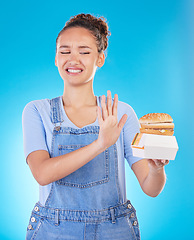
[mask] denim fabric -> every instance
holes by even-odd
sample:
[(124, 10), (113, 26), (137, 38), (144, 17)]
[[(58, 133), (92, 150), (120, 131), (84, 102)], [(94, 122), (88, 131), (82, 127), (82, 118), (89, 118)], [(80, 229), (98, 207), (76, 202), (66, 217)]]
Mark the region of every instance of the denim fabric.
[[(78, 170), (63, 178), (52, 183), (51, 189), (44, 207), (39, 201), (35, 206), (32, 212), (27, 230), (26, 240), (31, 239), (47, 240), (56, 239), (73, 239), (86, 240), (125, 239), (140, 240), (139, 227), (135, 210), (129, 200), (123, 204), (120, 190), (118, 182), (118, 166), (117, 149), (115, 143), (113, 145), (97, 156)], [(51, 100), (51, 120), (54, 125), (52, 138), (51, 157), (54, 157), (68, 153), (91, 143), (98, 138), (99, 130), (99, 126), (89, 126), (79, 129), (61, 126), (62, 119), (59, 98), (58, 97)]]
[(136, 215), (136, 212), (129, 200), (125, 204), (121, 204), (116, 206), (105, 209), (93, 211), (71, 210), (59, 209), (48, 207), (43, 207), (39, 202), (35, 204), (35, 206), (31, 214), (29, 225), (33, 228), (27, 230), (26, 239), (48, 240), (52, 239), (56, 239), (60, 240), (64, 239), (69, 240), (69, 239), (84, 240), (122, 240), (139, 240), (140, 238), (139, 227)]

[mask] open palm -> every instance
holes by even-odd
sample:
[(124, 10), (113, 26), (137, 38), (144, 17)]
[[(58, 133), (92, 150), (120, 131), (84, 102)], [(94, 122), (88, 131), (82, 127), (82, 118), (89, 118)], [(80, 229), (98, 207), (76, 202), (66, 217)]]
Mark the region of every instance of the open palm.
[(100, 127), (99, 135), (97, 140), (99, 145), (101, 146), (101, 148), (105, 149), (109, 147), (115, 143), (119, 137), (121, 131), (127, 119), (127, 114), (124, 114), (118, 124), (117, 113), (118, 100), (118, 96), (116, 93), (114, 98), (113, 107), (112, 105), (112, 101), (111, 92), (109, 89), (107, 92), (107, 104), (106, 106), (105, 99), (105, 95), (102, 95), (101, 105), (102, 109), (102, 115), (101, 113), (101, 109), (98, 105), (97, 114), (98, 112), (98, 120)]

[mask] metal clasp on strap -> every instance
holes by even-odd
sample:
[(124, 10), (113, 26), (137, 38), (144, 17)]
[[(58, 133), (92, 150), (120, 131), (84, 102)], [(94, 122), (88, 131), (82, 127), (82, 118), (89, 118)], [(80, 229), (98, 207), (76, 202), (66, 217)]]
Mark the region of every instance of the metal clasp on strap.
[(58, 226), (59, 224), (59, 209), (55, 209), (55, 225)]
[(115, 215), (114, 208), (111, 208), (110, 211), (111, 213), (112, 223), (116, 223)]
[(63, 121), (55, 123), (55, 125), (54, 130), (59, 131), (61, 128), (61, 124), (64, 120)]

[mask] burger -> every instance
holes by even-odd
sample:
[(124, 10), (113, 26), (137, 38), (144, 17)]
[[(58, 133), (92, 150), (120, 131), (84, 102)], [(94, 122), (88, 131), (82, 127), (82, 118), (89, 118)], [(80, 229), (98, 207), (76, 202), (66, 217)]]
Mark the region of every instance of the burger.
[(172, 136), (174, 133), (174, 125), (172, 117), (168, 114), (164, 113), (150, 113), (143, 116), (139, 119), (139, 122), (141, 126), (140, 131), (140, 133), (154, 134), (159, 135), (165, 135)]

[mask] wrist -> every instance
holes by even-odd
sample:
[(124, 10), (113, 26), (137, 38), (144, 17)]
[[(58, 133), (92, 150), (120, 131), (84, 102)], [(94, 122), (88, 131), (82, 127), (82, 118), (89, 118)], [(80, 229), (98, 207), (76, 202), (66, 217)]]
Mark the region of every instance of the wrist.
[(98, 140), (97, 138), (94, 142), (98, 149), (98, 150), (100, 153), (106, 150), (106, 148), (102, 146), (101, 145)]

